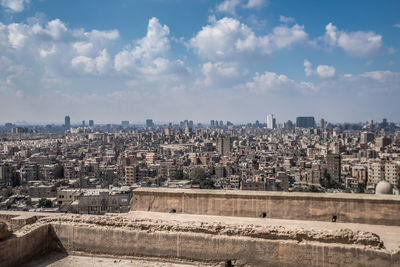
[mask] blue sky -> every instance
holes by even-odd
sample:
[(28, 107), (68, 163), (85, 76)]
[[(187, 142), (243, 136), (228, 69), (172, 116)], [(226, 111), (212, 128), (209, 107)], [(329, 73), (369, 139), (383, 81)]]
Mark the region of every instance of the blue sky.
[(400, 1), (346, 1), (232, 0), (218, 1), (196, 0), (149, 0), (145, 1), (113, 0), (0, 0), (0, 123), (24, 120), (35, 122), (60, 122), (67, 113), (74, 122), (93, 119), (97, 122), (118, 122), (122, 120), (137, 122), (152, 118), (156, 121), (178, 121), (186, 119), (203, 122), (214, 119), (238, 122), (265, 121), (265, 115), (273, 112), (279, 123), (300, 115), (311, 115), (333, 122), (354, 122), (385, 118), (398, 122), (400, 111)]

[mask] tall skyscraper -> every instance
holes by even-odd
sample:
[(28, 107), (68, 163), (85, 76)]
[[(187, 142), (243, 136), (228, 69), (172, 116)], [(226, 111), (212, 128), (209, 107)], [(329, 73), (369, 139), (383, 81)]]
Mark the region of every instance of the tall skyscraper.
[(385, 118), (383, 118), (382, 121), (381, 126), (382, 128), (386, 128), (388, 125), (387, 119)]
[(293, 128), (293, 124), (291, 120), (289, 120), (285, 123), (284, 124), (284, 128), (287, 129), (292, 129)]
[(70, 129), (71, 127), (70, 117), (68, 116), (69, 115), (65, 116), (65, 124), (64, 124), (66, 129)]
[(296, 120), (296, 127), (303, 128), (311, 128), (315, 127), (315, 120), (313, 116), (308, 116), (310, 117), (297, 117)]
[(129, 121), (123, 121), (122, 120), (121, 125), (123, 128), (128, 128), (130, 124)]
[(89, 127), (94, 127), (94, 121), (93, 120), (89, 120)]
[(188, 120), (184, 120), (183, 122), (183, 126), (184, 130), (185, 128), (189, 128), (189, 121)]
[(322, 117), (320, 120), (320, 128), (325, 128), (325, 121)]
[(147, 119), (146, 122), (146, 127), (150, 128), (155, 126), (154, 125), (154, 124), (152, 119)]
[(85, 121), (84, 119), (82, 122), (82, 126), (85, 127), (86, 126)]
[(372, 128), (374, 125), (374, 121), (372, 120), (370, 120), (368, 124), (368, 126)]
[(213, 128), (215, 127), (215, 121), (214, 120), (210, 120), (210, 127)]
[(276, 121), (274, 117), (273, 118), (273, 114), (269, 114), (268, 116), (267, 114), (267, 128), (270, 129), (275, 129), (276, 127)]

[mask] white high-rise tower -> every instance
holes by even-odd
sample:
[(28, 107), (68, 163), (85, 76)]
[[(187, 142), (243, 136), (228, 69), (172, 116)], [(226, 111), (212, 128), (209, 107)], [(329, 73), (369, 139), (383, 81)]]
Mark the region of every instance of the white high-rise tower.
[(269, 114), (268, 116), (267, 114), (267, 128), (270, 129), (275, 129), (276, 127), (276, 121), (274, 117), (273, 118), (273, 114)]

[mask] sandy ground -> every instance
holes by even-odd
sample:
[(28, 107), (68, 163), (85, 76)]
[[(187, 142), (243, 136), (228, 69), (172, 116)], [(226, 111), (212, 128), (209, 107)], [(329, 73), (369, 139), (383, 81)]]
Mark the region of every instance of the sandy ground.
[(195, 222), (220, 223), (231, 225), (259, 225), (282, 226), (288, 229), (295, 229), (302, 228), (306, 230), (310, 230), (333, 231), (341, 229), (349, 229), (355, 231), (371, 232), (379, 235), (387, 250), (392, 250), (400, 247), (400, 226), (393, 226), (375, 225), (351, 223), (327, 222), (316, 221), (294, 220), (272, 219), (264, 218), (242, 217), (216, 216), (173, 213), (150, 212), (140, 211), (132, 211), (123, 216), (133, 216), (136, 218), (150, 219), (154, 220), (158, 219), (163, 220), (181, 222)]
[(187, 263), (183, 262), (164, 261), (160, 259), (134, 258), (136, 259), (116, 258), (111, 257), (91, 256), (70, 255), (62, 254), (49, 254), (35, 261), (31, 262), (24, 266), (31, 267), (77, 267), (81, 266), (90, 267), (147, 267), (179, 267), (202, 266), (221, 266), (219, 265), (212, 265), (203, 263), (195, 262), (191, 262)]

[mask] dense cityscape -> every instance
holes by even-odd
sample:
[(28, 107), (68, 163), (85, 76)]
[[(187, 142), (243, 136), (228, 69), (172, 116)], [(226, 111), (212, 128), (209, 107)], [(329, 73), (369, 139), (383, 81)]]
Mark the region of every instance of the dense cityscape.
[(350, 193), (381, 194), (398, 194), (400, 171), (400, 126), (384, 119), (380, 122), (369, 121), (357, 124), (332, 124), (322, 119), (316, 124), (314, 117), (297, 117), (294, 122), (277, 123), (274, 115), (268, 114), (265, 121), (239, 125), (212, 119), (208, 125), (185, 120), (177, 124), (155, 124), (150, 118), (142, 125), (131, 125), (128, 120), (117, 124), (96, 125), (93, 120), (71, 125), (71, 118), (66, 115), (64, 125), (28, 126), (18, 126), (8, 123), (1, 127), (0, 155), (1, 209), (100, 214), (107, 212), (128, 212), (133, 189), (140, 187), (193, 188), (228, 190), (250, 190), (265, 191)]
[(291, 266), (332, 267), (400, 267), (400, 1), (346, 0), (327, 1), (237, 0), (112, 0), (0, 0), (0, 267), (110, 267), (226, 267)]

